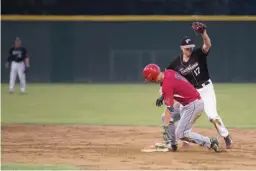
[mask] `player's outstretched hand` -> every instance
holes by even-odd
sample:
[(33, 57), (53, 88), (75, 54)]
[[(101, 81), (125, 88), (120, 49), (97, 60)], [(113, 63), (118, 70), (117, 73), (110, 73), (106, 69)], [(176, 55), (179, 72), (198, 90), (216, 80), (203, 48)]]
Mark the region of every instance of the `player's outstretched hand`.
[(207, 28), (205, 24), (198, 22), (193, 22), (192, 25), (192, 29), (197, 33), (203, 34), (205, 32), (206, 28)]
[(161, 106), (163, 105), (163, 101), (164, 99), (163, 95), (157, 99), (156, 102), (156, 106), (160, 107)]

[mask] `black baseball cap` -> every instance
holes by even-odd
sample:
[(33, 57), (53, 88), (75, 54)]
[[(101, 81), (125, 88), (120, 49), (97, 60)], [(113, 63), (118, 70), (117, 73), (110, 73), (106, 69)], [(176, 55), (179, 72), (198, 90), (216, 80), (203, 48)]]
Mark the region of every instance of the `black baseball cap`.
[(194, 41), (190, 38), (188, 36), (184, 36), (186, 37), (183, 37), (180, 43), (180, 46), (183, 48), (194, 48), (195, 46)]

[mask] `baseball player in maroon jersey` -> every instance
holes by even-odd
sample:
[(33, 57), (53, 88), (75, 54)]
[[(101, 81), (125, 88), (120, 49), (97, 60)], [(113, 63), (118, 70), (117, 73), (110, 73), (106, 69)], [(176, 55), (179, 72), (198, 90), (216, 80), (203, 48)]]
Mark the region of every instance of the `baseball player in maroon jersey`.
[[(151, 82), (156, 82), (162, 84), (162, 90), (164, 99), (164, 103), (167, 107), (170, 114), (173, 112), (173, 105), (175, 100), (181, 104), (180, 117), (181, 117), (176, 129), (176, 135), (177, 139), (197, 144), (212, 149), (216, 152), (220, 152), (219, 144), (217, 138), (211, 138), (192, 132), (192, 127), (195, 122), (200, 116), (204, 110), (204, 103), (198, 91), (194, 88), (192, 84), (188, 82), (185, 78), (178, 73), (173, 70), (166, 70), (165, 72), (161, 72), (160, 68), (155, 64), (148, 64), (143, 70), (143, 75), (145, 79)], [(167, 113), (164, 118), (164, 123), (169, 125), (170, 117), (172, 116)], [(177, 148), (169, 149), (176, 152)]]

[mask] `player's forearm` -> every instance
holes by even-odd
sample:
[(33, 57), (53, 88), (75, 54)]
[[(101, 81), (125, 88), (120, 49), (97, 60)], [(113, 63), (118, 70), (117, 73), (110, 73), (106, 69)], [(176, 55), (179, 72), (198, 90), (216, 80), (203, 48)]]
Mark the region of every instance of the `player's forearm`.
[(170, 121), (171, 117), (171, 113), (167, 110), (165, 110), (164, 121), (164, 125), (168, 125)]
[(206, 29), (205, 32), (202, 34), (203, 44), (205, 47), (210, 48), (211, 46), (211, 41), (208, 35)]
[(164, 123), (165, 125), (169, 125), (169, 123), (171, 119), (171, 112), (173, 111), (173, 107), (167, 107), (167, 110), (165, 110)]
[(26, 59), (25, 57), (25, 63), (26, 67), (29, 67), (30, 65), (30, 61), (28, 56)]

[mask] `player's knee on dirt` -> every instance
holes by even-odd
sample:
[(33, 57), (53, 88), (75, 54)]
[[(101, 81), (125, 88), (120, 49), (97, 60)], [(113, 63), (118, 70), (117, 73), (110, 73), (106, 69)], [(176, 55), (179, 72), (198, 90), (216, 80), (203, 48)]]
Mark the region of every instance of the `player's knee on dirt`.
[(184, 130), (182, 130), (179, 128), (177, 128), (175, 132), (177, 140), (178, 139), (182, 139), (184, 136)]
[(184, 131), (182, 131), (178, 129), (176, 129), (176, 133), (175, 131), (176, 137), (177, 139), (181, 139), (182, 140), (185, 136), (184, 135)]
[(178, 130), (176, 133), (177, 139), (179, 139), (183, 141), (189, 142), (193, 142), (194, 144), (194, 140), (191, 139), (191, 130), (181, 131)]

